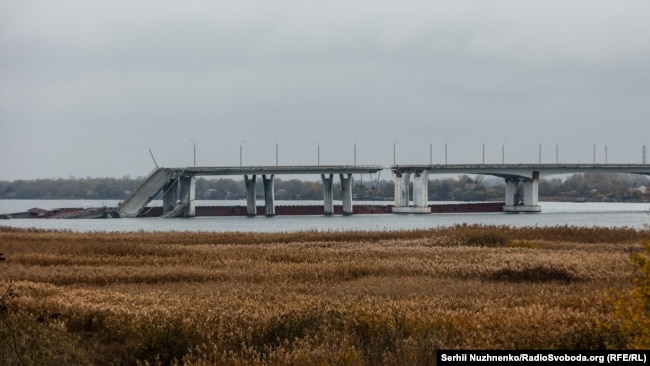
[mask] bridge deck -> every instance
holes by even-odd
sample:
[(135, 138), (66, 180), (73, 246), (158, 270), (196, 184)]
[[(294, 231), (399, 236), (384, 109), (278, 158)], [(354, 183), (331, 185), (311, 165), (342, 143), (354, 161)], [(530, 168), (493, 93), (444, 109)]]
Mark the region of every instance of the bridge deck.
[(335, 166), (321, 165), (319, 166), (254, 166), (232, 167), (199, 167), (175, 168), (178, 170), (182, 170), (184, 175), (204, 176), (207, 175), (237, 175), (290, 174), (345, 174), (350, 173), (354, 174), (367, 173), (376, 173), (386, 168), (374, 165), (337, 165)]
[(534, 172), (538, 172), (539, 177), (552, 175), (589, 172), (601, 172), (624, 173), (641, 174), (650, 175), (650, 165), (646, 164), (456, 164), (442, 165), (394, 165), (389, 168), (397, 174), (426, 170), (431, 174), (477, 174), (492, 175), (506, 178), (509, 177), (526, 177), (531, 178)]

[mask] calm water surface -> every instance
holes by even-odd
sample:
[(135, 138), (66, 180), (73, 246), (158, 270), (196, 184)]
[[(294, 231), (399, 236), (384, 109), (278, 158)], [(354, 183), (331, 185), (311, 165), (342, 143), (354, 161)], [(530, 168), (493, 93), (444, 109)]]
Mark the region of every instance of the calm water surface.
[[(27, 227), (81, 231), (242, 231), (269, 232), (316, 230), (321, 231), (372, 230), (390, 230), (432, 228), (466, 223), (471, 224), (525, 226), (555, 226), (559, 225), (644, 228), (650, 226), (650, 203), (585, 203), (541, 202), (542, 212), (537, 214), (520, 214), (486, 213), (410, 215), (385, 214), (342, 216), (324, 216), (228, 217), (204, 217), (165, 219), (159, 218), (55, 220), (51, 219), (22, 219), (0, 220), (0, 226)], [(47, 209), (67, 207), (90, 207), (115, 206), (119, 200), (0, 200), (0, 213), (20, 212), (35, 207)], [(245, 201), (197, 201), (197, 205), (203, 206), (216, 205), (245, 205)], [(322, 201), (276, 201), (277, 205), (322, 204)], [(160, 205), (160, 201), (153, 201), (151, 205)]]

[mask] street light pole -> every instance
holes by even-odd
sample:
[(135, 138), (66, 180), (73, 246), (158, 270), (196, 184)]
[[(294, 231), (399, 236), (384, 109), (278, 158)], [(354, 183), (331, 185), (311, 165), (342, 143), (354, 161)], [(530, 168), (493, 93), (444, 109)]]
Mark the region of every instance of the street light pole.
[(593, 163), (595, 166), (596, 162), (596, 145), (594, 142), (593, 147)]
[(278, 144), (277, 140), (273, 140), (275, 141), (275, 164), (277, 168), (278, 165)]
[(396, 143), (400, 140), (394, 140), (393, 145), (393, 160), (394, 160), (393, 164), (395, 167), (396, 163)]
[(450, 140), (448, 139), (445, 143), (445, 165), (448, 165), (448, 143)]
[(505, 139), (502, 143), (502, 164), (505, 164), (505, 143), (508, 141), (506, 140)]
[[(152, 152), (150, 148), (148, 148), (149, 151), (152, 159), (156, 167), (157, 170), (159, 167)], [(645, 149), (645, 146), (644, 147)]]
[(196, 144), (194, 140), (192, 139), (189, 140), (193, 143), (193, 166), (196, 167)]
[(556, 164), (559, 164), (559, 146), (560, 140), (556, 141)]
[(240, 150), (239, 148), (240, 156), (240, 167), (244, 166), (243, 165), (243, 144), (247, 141), (245, 140), (241, 140), (240, 143)]
[(317, 165), (320, 166), (320, 143), (324, 140), (320, 140), (318, 141), (317, 150)]

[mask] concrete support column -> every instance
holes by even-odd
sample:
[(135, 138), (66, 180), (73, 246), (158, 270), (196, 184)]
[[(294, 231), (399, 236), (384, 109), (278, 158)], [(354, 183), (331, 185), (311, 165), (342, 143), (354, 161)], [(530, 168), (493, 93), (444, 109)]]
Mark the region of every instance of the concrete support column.
[(342, 191), (343, 215), (349, 215), (353, 214), (352, 195), (352, 176), (351, 172), (346, 174), (340, 174)]
[(180, 179), (180, 198), (181, 202), (185, 205), (183, 212), (183, 217), (195, 217), (195, 184), (196, 180), (194, 176), (181, 176)]
[(520, 180), (506, 179), (505, 186), (505, 206), (518, 206), (521, 200), (520, 195)]
[(274, 174), (271, 174), (268, 179), (266, 175), (262, 175), (265, 195), (265, 216), (275, 216), (274, 197)]
[(410, 177), (411, 173), (406, 172), (401, 174), (397, 173), (394, 174), (394, 190), (395, 202), (394, 207), (409, 207), (409, 187)]
[(176, 206), (179, 198), (178, 191), (178, 179), (172, 179), (165, 184), (163, 188), (163, 216), (174, 209)]
[(247, 216), (255, 216), (257, 212), (256, 203), (255, 187), (256, 179), (256, 175), (254, 175), (249, 179), (248, 175), (244, 175), (244, 179), (246, 191), (247, 209)]
[(533, 213), (540, 212), (541, 208), (538, 203), (538, 180), (535, 176), (533, 179), (524, 178), (516, 179), (506, 179), (505, 196), (505, 205), (503, 208), (504, 212), (520, 213), (518, 212)]
[(533, 207), (538, 206), (538, 179), (534, 179), (531, 181), (524, 182), (523, 187), (523, 204), (526, 206)]
[[(424, 171), (414, 173), (413, 184), (413, 197), (414, 207), (428, 209), (428, 170), (422, 170)], [(430, 208), (428, 211), (430, 212)]]
[[(430, 213), (431, 210), (428, 205), (428, 171), (426, 170), (412, 172), (394, 173), (395, 193), (395, 203), (392, 212), (397, 213)], [(410, 184), (411, 175), (413, 175), (413, 196), (414, 206), (409, 206)]]
[(325, 174), (321, 174), (322, 183), (323, 183), (324, 207), (324, 215), (330, 215), (334, 214), (333, 195), (333, 174), (330, 174), (329, 177), (326, 177)]

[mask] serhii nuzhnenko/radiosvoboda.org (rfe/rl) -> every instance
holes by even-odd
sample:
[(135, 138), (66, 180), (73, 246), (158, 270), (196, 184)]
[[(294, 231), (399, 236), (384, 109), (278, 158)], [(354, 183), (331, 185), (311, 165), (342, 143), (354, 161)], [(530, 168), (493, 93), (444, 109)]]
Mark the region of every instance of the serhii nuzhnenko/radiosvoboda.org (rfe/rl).
[(494, 355), (486, 354), (464, 353), (456, 353), (452, 355), (444, 353), (440, 355), (440, 361), (445, 362), (530, 362), (528, 361), (536, 362), (558, 361), (559, 362), (590, 362), (605, 363), (605, 355), (595, 355), (591, 356), (582, 354), (574, 355), (562, 354), (558, 355), (550, 354), (529, 354), (525, 353), (519, 354), (508, 354)]

